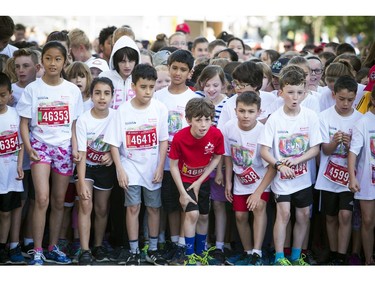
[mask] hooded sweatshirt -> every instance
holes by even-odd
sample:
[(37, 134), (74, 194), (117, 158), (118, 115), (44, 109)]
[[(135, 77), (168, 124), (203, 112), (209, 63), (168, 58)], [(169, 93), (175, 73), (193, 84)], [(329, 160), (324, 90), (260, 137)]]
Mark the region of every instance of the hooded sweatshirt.
[(135, 94), (131, 88), (132, 79), (131, 74), (125, 81), (121, 76), (115, 69), (113, 58), (114, 54), (119, 50), (123, 48), (128, 47), (133, 49), (137, 51), (139, 58), (139, 64), (141, 60), (140, 52), (134, 40), (127, 36), (121, 36), (116, 42), (113, 47), (110, 58), (109, 62), (109, 66), (110, 70), (99, 73), (99, 77), (105, 77), (110, 78), (114, 86), (114, 93), (111, 105), (111, 108), (116, 109), (124, 102), (133, 98)]

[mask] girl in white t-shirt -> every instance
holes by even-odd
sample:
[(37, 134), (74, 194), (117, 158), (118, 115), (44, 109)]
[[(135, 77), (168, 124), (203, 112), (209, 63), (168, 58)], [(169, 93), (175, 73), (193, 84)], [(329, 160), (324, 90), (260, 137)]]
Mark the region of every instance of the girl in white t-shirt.
[(373, 265), (375, 264), (373, 256), (374, 236), (375, 219), (373, 215), (375, 211), (375, 125), (375, 90), (372, 90), (370, 102), (372, 106), (371, 110), (364, 114), (354, 127), (348, 157), (349, 184), (349, 188), (354, 194), (354, 198), (359, 200), (361, 209), (362, 221), (361, 233), (366, 265)]
[[(46, 44), (42, 51), (42, 62), (45, 72), (43, 76), (27, 86), (17, 105), (16, 109), (21, 117), (20, 128), (26, 151), (30, 155), (32, 176), (35, 188), (35, 203), (33, 227), (34, 243), (33, 257), (31, 264), (42, 265), (44, 261), (48, 261), (61, 264), (68, 264), (72, 261), (56, 246), (63, 219), (63, 210), (65, 194), (69, 183), (69, 179), (73, 172), (73, 160), (79, 162), (79, 158), (75, 136), (75, 126), (76, 120), (83, 108), (82, 97), (78, 87), (64, 79), (65, 74), (63, 69), (67, 59), (67, 50), (60, 42), (52, 41)], [(51, 196), (51, 211), (49, 225), (50, 230), (48, 252), (44, 257), (42, 243), (48, 205)], [(52, 175), (52, 185), (50, 190), (49, 179)]]

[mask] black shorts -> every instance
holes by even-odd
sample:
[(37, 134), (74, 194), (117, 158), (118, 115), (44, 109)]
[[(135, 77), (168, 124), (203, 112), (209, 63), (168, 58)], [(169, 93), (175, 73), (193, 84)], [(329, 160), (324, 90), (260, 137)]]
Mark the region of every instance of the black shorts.
[(164, 171), (161, 189), (161, 197), (163, 210), (167, 213), (171, 213), (175, 211), (179, 211), (181, 208), (179, 201), (179, 192), (177, 187), (170, 172), (171, 171)]
[(313, 202), (313, 191), (312, 193), (313, 187), (309, 187), (288, 195), (282, 195), (274, 194), (275, 201), (276, 203), (285, 202), (289, 202), (297, 208), (304, 208), (310, 206)]
[(5, 194), (0, 194), (0, 211), (3, 212), (9, 212), (20, 207), (21, 207), (21, 198), (22, 192), (9, 192)]
[[(116, 173), (116, 169), (114, 164), (113, 164), (109, 166), (101, 165), (96, 165), (94, 166), (90, 165), (86, 165), (86, 169), (85, 180), (90, 181), (94, 182), (93, 183), (94, 188), (100, 190), (110, 190), (114, 187), (114, 182), (117, 176)], [(77, 171), (75, 169), (74, 176), (75, 181), (78, 181)]]
[[(186, 208), (185, 212), (189, 212), (191, 211), (198, 210), (201, 215), (206, 215), (209, 213), (210, 205), (210, 185), (209, 181), (205, 181), (207, 182), (202, 183), (198, 195), (198, 204), (196, 205), (192, 203), (189, 203)], [(196, 202), (196, 197), (193, 189), (190, 190), (186, 192), (189, 194)], [(183, 183), (183, 184), (186, 190), (191, 184), (192, 183)]]
[(353, 211), (354, 201), (354, 195), (352, 192), (348, 191), (338, 193), (327, 191), (322, 190), (322, 212), (326, 215), (333, 216), (337, 216), (340, 210), (344, 210)]

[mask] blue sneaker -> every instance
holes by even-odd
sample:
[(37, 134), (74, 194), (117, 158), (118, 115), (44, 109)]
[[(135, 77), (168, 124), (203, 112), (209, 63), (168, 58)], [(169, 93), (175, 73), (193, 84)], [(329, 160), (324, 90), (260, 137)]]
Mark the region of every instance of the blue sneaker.
[(9, 261), (11, 264), (15, 264), (19, 265), (26, 264), (26, 262), (24, 256), (23, 257), (22, 252), (20, 244), (18, 244), (17, 247), (9, 250)]
[(244, 253), (240, 258), (240, 259), (235, 262), (234, 265), (249, 265), (252, 260), (252, 258), (253, 258), (251, 254)]
[(66, 255), (66, 254), (59, 250), (58, 246), (54, 244), (53, 249), (53, 250), (48, 252), (45, 257), (45, 261), (48, 262), (50, 262), (58, 264), (68, 264), (72, 263), (71, 259), (69, 259)]
[(29, 250), (27, 254), (32, 256), (32, 258), (30, 262), (29, 261), (29, 265), (42, 265), (44, 264), (44, 260), (46, 259), (44, 255), (42, 250), (40, 251), (32, 249), (33, 250)]
[(253, 253), (252, 258), (249, 264), (250, 265), (259, 266), (264, 264), (262, 259), (257, 253)]

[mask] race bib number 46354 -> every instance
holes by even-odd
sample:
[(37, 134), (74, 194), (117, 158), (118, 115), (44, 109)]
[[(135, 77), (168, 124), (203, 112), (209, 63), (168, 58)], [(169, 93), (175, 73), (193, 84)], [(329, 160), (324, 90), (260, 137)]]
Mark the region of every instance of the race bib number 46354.
[(13, 153), (20, 149), (19, 147), (18, 134), (19, 133), (15, 132), (14, 133), (6, 135), (0, 136), (0, 155), (6, 154)]
[(65, 106), (54, 106), (38, 107), (38, 125), (64, 125), (69, 123), (70, 122), (69, 117), (69, 106), (67, 105)]

